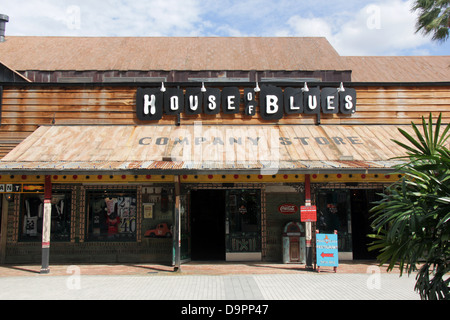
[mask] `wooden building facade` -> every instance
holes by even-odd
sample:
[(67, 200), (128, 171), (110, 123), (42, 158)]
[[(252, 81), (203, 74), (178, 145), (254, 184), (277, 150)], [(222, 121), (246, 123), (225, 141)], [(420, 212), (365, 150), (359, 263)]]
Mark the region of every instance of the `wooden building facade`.
[[(449, 57), (405, 58), (400, 66), (397, 57), (373, 59), (362, 57), (340, 57), (324, 39), (308, 38), (250, 39), (232, 38), (59, 39), (14, 37), (0, 45), (0, 59), (33, 82), (21, 83), (1, 82), (0, 171), (0, 190), (3, 194), (0, 250), (2, 263), (35, 263), (40, 261), (43, 247), (50, 248), (50, 263), (105, 262), (150, 262), (171, 263), (177, 260), (282, 261), (287, 249), (291, 262), (306, 263), (316, 229), (325, 232), (338, 231), (340, 259), (373, 259), (367, 251), (365, 235), (369, 232), (368, 211), (378, 192), (400, 177), (392, 168), (403, 153), (390, 139), (401, 139), (397, 128), (408, 130), (411, 122), (420, 122), (422, 116), (442, 114), (444, 123), (450, 122)], [(291, 221), (300, 222), (300, 234), (289, 249), (285, 247), (283, 230)], [(301, 222), (301, 206), (317, 207), (317, 221)], [(51, 207), (50, 238), (44, 241), (46, 204)], [(49, 48), (54, 48), (46, 59), (39, 60), (41, 46)], [(384, 82), (378, 78), (387, 69), (396, 74)], [(90, 59), (81, 52), (71, 52), (75, 49), (92, 48)], [(419, 68), (416, 75), (410, 75), (411, 65)], [(18, 60), (19, 52), (30, 54)], [(440, 71), (447, 61), (447, 73)], [(103, 52), (112, 52), (107, 60)]]

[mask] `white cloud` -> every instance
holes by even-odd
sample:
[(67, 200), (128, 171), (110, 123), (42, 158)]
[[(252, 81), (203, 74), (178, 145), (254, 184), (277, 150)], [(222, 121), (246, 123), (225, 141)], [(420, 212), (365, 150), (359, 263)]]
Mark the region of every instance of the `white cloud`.
[(227, 24), (224, 25), (220, 25), (214, 28), (208, 35), (209, 36), (217, 36), (224, 35), (232, 37), (244, 37), (249, 35), (243, 33), (242, 31), (231, 26)]
[(307, 37), (316, 37), (318, 36), (330, 38), (332, 37), (332, 31), (331, 26), (327, 23), (325, 19), (319, 18), (303, 18), (299, 16), (292, 16), (287, 22), (288, 25), (295, 34), (301, 35)]
[(6, 35), (12, 34), (15, 35), (30, 35), (30, 29), (35, 33), (39, 33), (39, 29), (43, 27), (52, 30), (59, 30), (65, 23), (66, 8), (60, 6), (56, 6), (51, 3), (51, 1), (23, 1), (19, 3), (18, 1), (10, 1), (2, 1), (1, 13), (5, 14), (9, 16), (9, 22), (6, 26)]
[(410, 11), (411, 5), (410, 1), (404, 2), (397, 0), (393, 1), (384, 1), (376, 5), (366, 7), (357, 14), (355, 19), (343, 25), (341, 29), (333, 38), (333, 43), (338, 51), (343, 55), (394, 54), (398, 54), (407, 49), (414, 49), (429, 42), (430, 40), (415, 32), (416, 14)]
[[(246, 0), (242, 1), (234, 0), (215, 1), (211, 0), (30, 0), (23, 1), (10, 0), (1, 0), (0, 13), (10, 15), (10, 21), (6, 27), (6, 35), (61, 36), (325, 36), (341, 55), (376, 55), (425, 54), (438, 49), (429, 39), (415, 33), (415, 25), (416, 15), (410, 11), (412, 0), (373, 0), (364, 4), (355, 0), (316, 0), (312, 2), (293, 0)], [(450, 40), (443, 48), (440, 53), (450, 46)]]
[(64, 0), (57, 1), (51, 0), (31, 0), (19, 2), (15, 0), (2, 0), (2, 13), (10, 15), (10, 22), (7, 26), (7, 34), (18, 35), (47, 35), (56, 36), (61, 35), (80, 36), (169, 36), (181, 34), (186, 35), (199, 35), (200, 15), (200, 0), (183, 0), (181, 7), (179, 0), (150, 0), (146, 1), (108, 0), (99, 1), (83, 0), (74, 1)]
[[(400, 54), (405, 50), (413, 50), (425, 44), (429, 43), (429, 39), (415, 33), (415, 27), (416, 15), (410, 11), (412, 1), (389, 0), (391, 1), (383, 0), (367, 5), (363, 8), (354, 14), (346, 13), (342, 13), (339, 17), (325, 18), (305, 18), (297, 15), (290, 18), (287, 23), (291, 34), (297, 36), (325, 36), (341, 55), (391, 55)], [(425, 52), (417, 50), (417, 52)]]

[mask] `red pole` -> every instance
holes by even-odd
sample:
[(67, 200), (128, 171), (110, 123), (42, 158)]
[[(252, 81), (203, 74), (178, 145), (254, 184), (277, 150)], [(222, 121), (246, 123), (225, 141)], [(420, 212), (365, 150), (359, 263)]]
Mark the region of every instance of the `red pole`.
[(40, 273), (42, 274), (46, 274), (50, 272), (49, 265), (50, 237), (51, 233), (51, 210), (52, 188), (51, 175), (45, 175), (44, 196), (44, 209), (43, 220), (42, 243), (42, 265)]
[[(306, 250), (306, 266), (307, 268), (311, 268), (313, 267), (312, 246), (312, 226), (310, 221), (306, 221), (308, 222), (305, 222)], [(305, 178), (305, 205), (307, 206), (311, 206), (311, 200), (310, 179), (310, 175), (306, 173)]]
[(311, 175), (307, 174), (305, 176), (305, 201), (306, 205), (311, 205), (311, 199), (310, 182), (310, 176)]

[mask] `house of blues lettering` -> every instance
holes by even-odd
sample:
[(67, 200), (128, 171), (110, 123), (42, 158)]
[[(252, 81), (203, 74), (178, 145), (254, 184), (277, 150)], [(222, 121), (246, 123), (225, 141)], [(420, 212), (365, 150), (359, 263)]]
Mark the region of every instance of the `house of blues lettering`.
[[(288, 87), (283, 90), (279, 87), (268, 85), (263, 85), (258, 93), (252, 88), (244, 88), (244, 95), (242, 100), (239, 87), (226, 87), (221, 90), (217, 88), (191, 87), (185, 89), (173, 88), (138, 88), (136, 96), (136, 111), (138, 119), (146, 121), (156, 121), (161, 119), (163, 114), (172, 115), (183, 113), (188, 115), (205, 114), (217, 114), (221, 112), (225, 114), (233, 114), (242, 112), (241, 107), (245, 108), (245, 115), (253, 117), (256, 113), (256, 108), (259, 101), (259, 108), (262, 120), (277, 120), (282, 118), (284, 114), (318, 114), (323, 113), (327, 114), (334, 113), (351, 114), (356, 112), (356, 90), (352, 88), (341, 90), (337, 88), (325, 88), (313, 87), (308, 89)], [(255, 95), (259, 94), (258, 100)]]

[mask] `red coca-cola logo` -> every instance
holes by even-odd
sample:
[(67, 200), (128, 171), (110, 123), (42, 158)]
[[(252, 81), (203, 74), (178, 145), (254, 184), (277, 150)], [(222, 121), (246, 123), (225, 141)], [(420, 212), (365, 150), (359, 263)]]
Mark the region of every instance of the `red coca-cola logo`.
[(296, 205), (287, 203), (288, 204), (283, 204), (278, 207), (278, 211), (282, 214), (284, 214), (288, 215), (296, 213), (298, 211), (298, 207)]

